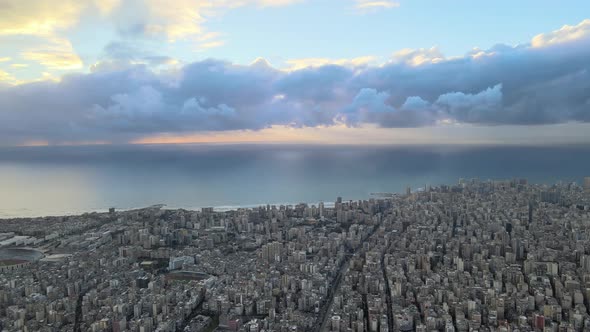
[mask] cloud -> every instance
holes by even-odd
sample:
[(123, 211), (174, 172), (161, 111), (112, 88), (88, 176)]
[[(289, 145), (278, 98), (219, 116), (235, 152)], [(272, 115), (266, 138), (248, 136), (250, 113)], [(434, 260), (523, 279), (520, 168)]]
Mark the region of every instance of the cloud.
[(149, 132), (154, 130), (153, 126), (157, 125), (156, 130), (166, 127), (169, 132), (193, 130), (226, 130), (225, 126), (235, 115), (235, 110), (224, 104), (208, 107), (206, 98), (189, 98), (180, 105), (165, 104), (162, 93), (151, 86), (147, 85), (139, 87), (135, 92), (114, 95), (110, 98), (112, 104), (106, 107), (94, 105), (89, 113), (91, 119), (109, 118), (115, 121), (103, 123), (107, 126), (102, 129), (130, 132)]
[[(479, 123), (486, 121), (486, 115), (502, 108), (502, 85), (498, 84), (483, 91), (473, 94), (468, 94), (461, 92), (452, 92), (443, 94), (437, 98), (435, 105), (445, 110), (449, 117), (457, 120), (461, 122), (472, 123)], [(494, 121), (493, 116), (489, 121)]]
[(255, 2), (262, 6), (284, 6), (302, 2), (305, 0), (256, 0), (258, 1), (253, 1)]
[(376, 62), (377, 58), (374, 56), (363, 56), (350, 59), (341, 59), (319, 58), (312, 58), (290, 59), (286, 61), (287, 66), (286, 70), (291, 71), (299, 70), (304, 68), (311, 67), (319, 67), (329, 65), (336, 65), (348, 67), (359, 67), (371, 64)]
[(65, 0), (61, 1), (39, 0), (32, 1), (10, 0), (4, 0), (0, 6), (0, 35), (5, 38), (12, 37), (18, 38), (18, 44), (22, 47), (21, 52), (22, 58), (37, 62), (51, 69), (77, 69), (82, 67), (82, 61), (74, 51), (70, 41), (60, 36), (64, 31), (76, 25), (80, 18), (81, 14), (88, 6), (93, 5), (93, 1), (83, 1)]
[(212, 41), (199, 44), (198, 48), (199, 50), (203, 50), (220, 47), (224, 45), (225, 45), (225, 41), (221, 40), (215, 40), (217, 41)]
[[(380, 65), (354, 60), (313, 60), (293, 61), (291, 71), (275, 67), (261, 58), (248, 65), (240, 65), (224, 61), (209, 59), (188, 64), (175, 64), (173, 70), (153, 70), (154, 65), (164, 66), (175, 60), (156, 54), (136, 52), (132, 45), (116, 45), (104, 48), (110, 59), (95, 65), (89, 74), (67, 74), (58, 82), (47, 81), (0, 87), (0, 140), (5, 144), (32, 141), (62, 142), (89, 141), (129, 142), (160, 135), (188, 135), (201, 132), (247, 130), (259, 130), (280, 126), (295, 128), (321, 127), (344, 125), (357, 128), (368, 125), (384, 128), (407, 128), (445, 125), (504, 126), (523, 126), (590, 122), (590, 51), (584, 38), (563, 43), (556, 43), (543, 47), (529, 45), (509, 46), (500, 44), (485, 50), (475, 49), (460, 57), (446, 57), (436, 48), (397, 51), (389, 61)], [(4, 81), (11, 79), (5, 73)]]
[(158, 54), (148, 50), (141, 42), (121, 41), (114, 41), (107, 44), (104, 48), (101, 56), (102, 60), (92, 65), (90, 68), (91, 72), (102, 71), (121, 70), (136, 65), (146, 65), (154, 69), (158, 69), (175, 67), (180, 64), (179, 60), (168, 56)]
[(109, 14), (120, 5), (121, 5), (121, 0), (95, 0), (95, 4), (96, 6), (103, 15), (107, 15)]
[(119, 6), (109, 14), (118, 26), (118, 31), (124, 35), (138, 35), (153, 38), (164, 37), (170, 42), (191, 38), (198, 40), (200, 35), (206, 35), (212, 33), (205, 30), (204, 23), (210, 18), (220, 15), (229, 10), (248, 5), (255, 5), (260, 7), (283, 6), (300, 2), (300, 0), (178, 0), (174, 1), (160, 0), (131, 0), (125, 2), (125, 6)]
[(356, 9), (362, 12), (366, 12), (373, 11), (380, 9), (386, 9), (398, 7), (401, 5), (398, 2), (389, 0), (356, 0)]
[(321, 106), (325, 104), (338, 104), (346, 101), (352, 97), (355, 91), (351, 91), (350, 83), (354, 76), (354, 69), (337, 65), (326, 65), (319, 67), (310, 67), (282, 74), (280, 79), (276, 81), (274, 86), (278, 93), (285, 95), (286, 100), (302, 103), (306, 103), (312, 106)]
[[(62, 0), (58, 1), (46, 0), (1, 0), (0, 5), (0, 38), (11, 38), (11, 47), (21, 54), (21, 59), (34, 61), (46, 67), (45, 70), (69, 70), (83, 67), (82, 61), (67, 38), (80, 25), (84, 24), (89, 15), (94, 23), (97, 18), (95, 13), (99, 13), (100, 24), (112, 25), (119, 38), (126, 41), (134, 40), (138, 43), (151, 41), (197, 41), (199, 50), (222, 46), (225, 41), (214, 39), (219, 37), (219, 33), (207, 31), (204, 27), (205, 22), (211, 18), (221, 15), (229, 10), (248, 5), (260, 7), (283, 6), (299, 2), (298, 0), (178, 0), (174, 1), (160, 0)], [(106, 57), (105, 61), (123, 60)]]
[(572, 42), (581, 39), (586, 39), (590, 37), (590, 19), (585, 19), (577, 25), (573, 26), (565, 25), (559, 29), (548, 33), (540, 34), (536, 36), (532, 39), (531, 45), (534, 47), (544, 47), (553, 45), (558, 44)]
[(388, 92), (379, 92), (371, 88), (362, 88), (357, 94), (350, 105), (343, 110), (339, 115), (339, 120), (341, 120), (349, 126), (354, 126), (366, 123), (373, 123), (379, 121), (377, 118), (381, 118), (383, 114), (393, 114), (397, 111), (393, 107), (387, 104), (386, 101), (389, 97)]
[(301, 2), (301, 0), (177, 0), (173, 1), (159, 0), (62, 0), (58, 1), (48, 0), (34, 0), (30, 1), (16, 0), (3, 0), (0, 4), (0, 35), (31, 35), (54, 36), (59, 32), (74, 26), (79, 22), (83, 13), (88, 10), (98, 10), (102, 15), (114, 20), (118, 24), (121, 31), (128, 33), (142, 33), (148, 35), (163, 35), (173, 40), (201, 33), (203, 29), (202, 25), (208, 17), (215, 16), (227, 10), (248, 5), (254, 5), (262, 7), (283, 6)]
[[(116, 21), (119, 26), (119, 30), (125, 34), (139, 34), (151, 37), (164, 36), (169, 40), (173, 41), (203, 32), (202, 24), (205, 22), (205, 11), (210, 10), (215, 6), (210, 1), (203, 1), (181, 0), (172, 2), (163, 0), (146, 0), (144, 1), (133, 1), (114, 14)], [(135, 14), (139, 11), (140, 15)]]
[(418, 66), (423, 64), (440, 62), (446, 60), (445, 56), (443, 55), (437, 47), (433, 47), (428, 49), (420, 48), (422, 49), (412, 49), (406, 48), (394, 53), (393, 57), (392, 62), (399, 62), (404, 63), (408, 65), (414, 66)]
[(424, 110), (429, 108), (430, 107), (430, 103), (418, 96), (411, 96), (406, 99), (406, 100), (401, 107), (401, 109), (406, 110)]
[(2, 84), (12, 84), (16, 83), (17, 80), (10, 74), (0, 69), (0, 86), (1, 88)]
[(15, 0), (3, 0), (0, 9), (0, 35), (51, 35), (56, 31), (70, 27), (77, 22), (81, 11), (83, 7), (83, 1), (67, 0), (60, 1), (44, 0), (29, 1)]
[(357, 127), (367, 124), (373, 124), (381, 127), (390, 128), (397, 128), (420, 127), (434, 124), (440, 116), (436, 114), (441, 111), (420, 97), (410, 96), (400, 108), (393, 107), (388, 101), (391, 96), (388, 92), (378, 91), (371, 88), (363, 88), (357, 94), (351, 104), (340, 113), (340, 120), (349, 126)]
[(22, 53), (23, 58), (28, 60), (35, 61), (49, 68), (62, 70), (69, 69), (77, 69), (82, 68), (83, 63), (79, 56), (75, 52), (71, 44), (68, 40), (59, 38), (52, 38), (46, 42), (43, 46), (30, 49)]

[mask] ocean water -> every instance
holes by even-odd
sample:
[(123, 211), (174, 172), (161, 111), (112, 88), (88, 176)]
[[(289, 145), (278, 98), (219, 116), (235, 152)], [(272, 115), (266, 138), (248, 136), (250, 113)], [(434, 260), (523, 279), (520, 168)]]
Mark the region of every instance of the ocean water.
[(414, 189), (430, 185), (457, 183), (459, 178), (499, 179), (514, 178), (526, 178), (531, 182), (551, 184), (560, 181), (581, 183), (584, 176), (590, 176), (590, 146), (514, 147), (508, 146), (339, 146), (265, 145), (126, 145), (118, 146), (38, 147), (0, 148), (0, 218), (23, 216), (36, 216), (74, 214), (91, 211), (104, 211), (110, 207), (126, 209), (165, 203), (170, 208), (196, 208), (210, 206), (222, 208), (271, 204), (333, 202), (338, 195), (348, 199), (365, 199), (375, 192), (403, 192), (408, 185)]

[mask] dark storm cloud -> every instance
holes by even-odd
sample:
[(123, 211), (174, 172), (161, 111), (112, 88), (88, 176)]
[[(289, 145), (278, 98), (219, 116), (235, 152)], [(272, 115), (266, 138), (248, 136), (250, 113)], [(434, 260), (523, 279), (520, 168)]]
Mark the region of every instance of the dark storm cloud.
[(169, 58), (152, 54), (139, 54), (144, 65), (132, 64), (138, 60), (132, 45), (112, 44), (104, 48), (110, 60), (93, 66), (90, 73), (65, 76), (60, 82), (37, 82), (14, 86), (0, 85), (0, 142), (8, 144), (31, 140), (46, 140), (52, 142), (87, 141), (101, 140), (122, 142), (152, 134), (263, 128), (275, 125), (286, 125), (298, 127), (343, 123), (353, 126), (369, 123), (384, 127), (416, 127), (433, 125), (441, 121), (490, 125), (509, 124), (523, 125), (561, 123), (571, 121), (590, 122), (590, 38), (556, 42), (550, 35), (544, 45), (496, 46), (486, 51), (476, 50), (459, 58), (445, 58), (435, 49), (406, 51), (396, 54), (389, 63), (376, 67), (351, 67), (332, 65), (289, 71), (278, 70), (261, 59), (247, 66), (211, 59), (192, 63), (177, 69), (157, 72), (149, 68), (170, 62)]

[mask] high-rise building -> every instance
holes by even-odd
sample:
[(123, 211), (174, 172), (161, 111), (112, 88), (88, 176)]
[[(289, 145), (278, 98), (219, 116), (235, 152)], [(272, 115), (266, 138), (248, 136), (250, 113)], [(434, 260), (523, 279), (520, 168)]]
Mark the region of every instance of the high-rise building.
[(336, 315), (332, 317), (331, 322), (332, 327), (332, 331), (340, 331), (340, 327), (341, 317), (337, 315)]
[(584, 190), (589, 191), (590, 191), (590, 177), (585, 177), (584, 179), (583, 186)]

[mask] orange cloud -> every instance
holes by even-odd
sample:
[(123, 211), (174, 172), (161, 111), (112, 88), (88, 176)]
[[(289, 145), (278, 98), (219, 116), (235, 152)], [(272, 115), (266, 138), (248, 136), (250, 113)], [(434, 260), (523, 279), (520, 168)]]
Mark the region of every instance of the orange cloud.
[(57, 30), (68, 28), (77, 22), (81, 11), (84, 5), (84, 1), (68, 0), (63, 0), (59, 1), (47, 0), (26, 1), (20, 0), (3, 0), (0, 9), (0, 35), (51, 35)]
[(261, 7), (291, 5), (302, 0), (204, 0), (200, 1), (190, 0), (177, 0), (173, 1), (165, 0), (145, 0), (145, 5), (148, 11), (147, 23), (145, 28), (145, 32), (152, 35), (164, 35), (172, 42), (192, 36), (212, 34), (204, 31), (203, 25), (208, 17), (216, 16), (227, 10), (248, 5), (257, 5)]
[(82, 68), (83, 64), (82, 61), (75, 52), (69, 40), (58, 38), (52, 38), (43, 46), (31, 49), (22, 53), (22, 56), (26, 59), (38, 62), (46, 67), (56, 69), (77, 69)]
[(10, 74), (0, 69), (0, 83), (4, 83), (13, 84), (17, 83), (17, 80)]
[(288, 66), (285, 70), (293, 71), (309, 67), (317, 67), (327, 65), (332, 65), (349, 66), (353, 67), (367, 65), (376, 62), (377, 58), (374, 56), (364, 56), (350, 59), (341, 59), (319, 58), (311, 58), (291, 59), (286, 61)]

